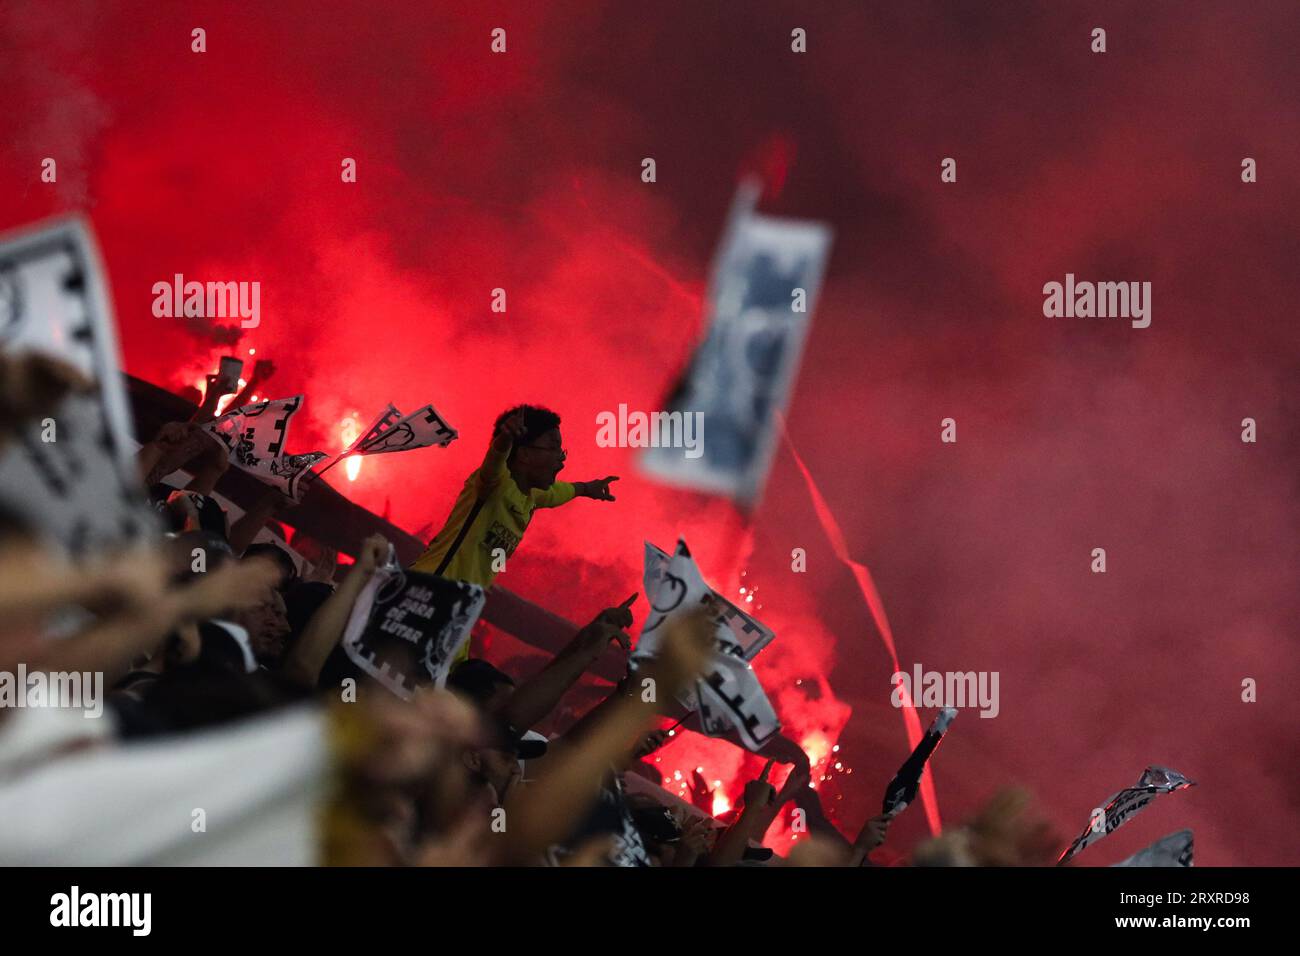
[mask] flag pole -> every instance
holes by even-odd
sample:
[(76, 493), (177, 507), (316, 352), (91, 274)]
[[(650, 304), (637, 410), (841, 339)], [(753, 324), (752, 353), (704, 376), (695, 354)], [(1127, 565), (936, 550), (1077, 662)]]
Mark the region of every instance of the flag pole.
[(337, 456), (332, 460), (323, 468), (319, 472), (315, 472), (316, 477), (319, 478), (345, 458), (350, 456), (345, 452)]

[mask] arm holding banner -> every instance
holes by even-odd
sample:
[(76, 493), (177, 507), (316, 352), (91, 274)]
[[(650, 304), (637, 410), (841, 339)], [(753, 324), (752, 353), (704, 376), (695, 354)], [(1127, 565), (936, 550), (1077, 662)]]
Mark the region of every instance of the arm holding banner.
[(315, 686), (326, 661), (341, 639), (356, 601), (362, 590), (386, 557), (390, 547), (389, 542), (380, 535), (372, 535), (363, 542), (355, 562), (335, 592), (325, 601), (311, 618), (303, 632), (288, 652), (281, 667), (281, 672), (286, 678), (309, 687)]
[(891, 822), (895, 814), (883, 813), (866, 820), (853, 845), (853, 849), (847, 865), (853, 867), (868, 865), (867, 855), (884, 843)]

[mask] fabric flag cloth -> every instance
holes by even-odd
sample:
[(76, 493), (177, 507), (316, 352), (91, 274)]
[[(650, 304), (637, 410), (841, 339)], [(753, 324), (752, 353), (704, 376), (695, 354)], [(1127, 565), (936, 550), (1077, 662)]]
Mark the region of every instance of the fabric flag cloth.
[(644, 588), (651, 601), (651, 612), (644, 624), (632, 658), (634, 664), (657, 655), (667, 621), (675, 619), (702, 605), (716, 613), (715, 647), (713, 657), (703, 676), (677, 698), (686, 709), (696, 712), (702, 732), (710, 736), (724, 736), (733, 730), (747, 749), (757, 752), (780, 732), (780, 722), (749, 661), (774, 637), (771, 631), (722, 598), (706, 584), (684, 541), (679, 540), (675, 553), (663, 564), (664, 553), (647, 542)]
[(915, 798), (919, 790), (923, 772), (929, 760), (958, 712), (953, 708), (945, 708), (937, 716), (922, 739), (888, 785), (883, 799), (882, 812), (892, 817), (902, 812)]
[[(113, 719), (83, 720), (80, 715), (52, 708), (18, 711), (0, 726), (0, 750), (15, 759), (17, 746), (41, 762), (19, 760), (24, 772), (8, 775), (0, 762), (0, 865), (7, 866), (309, 866), (320, 864), (318, 820), (328, 789), (331, 758), (325, 714), (314, 705), (297, 705), (213, 729), (122, 744), (113, 739)], [(87, 725), (96, 725), (99, 745), (74, 749), (51, 746), (59, 738), (85, 737)], [(195, 832), (195, 808), (203, 808), (204, 831)]]
[[(729, 641), (746, 661), (752, 661), (762, 649), (774, 639), (776, 633), (715, 590), (709, 588), (707, 599), (718, 612), (720, 621), (726, 625), (729, 634), (721, 635), (720, 640)], [(671, 555), (647, 541), (645, 547), (643, 583), (644, 591), (648, 596), (656, 594), (664, 572), (672, 559)]]
[(342, 644), (352, 663), (400, 698), (411, 699), (417, 686), (430, 684), (442, 688), (459, 650), (466, 641), (485, 604), (486, 592), (477, 585), (398, 567), (390, 545), (389, 563), (377, 570), (359, 596), (347, 624)]
[(359, 445), (374, 438), (401, 419), (403, 414), (390, 402), (375, 418), (365, 430), (341, 453), (340, 457), (353, 453)]
[(773, 415), (788, 404), (832, 242), (832, 229), (824, 223), (766, 216), (752, 212), (753, 197), (742, 188), (713, 266), (709, 295), (710, 316), (707, 334), (665, 403), (667, 414), (694, 415), (707, 426), (707, 439), (700, 442), (702, 454), (688, 458), (681, 447), (649, 447), (640, 455), (639, 464), (648, 475), (676, 485), (730, 496), (746, 507), (753, 507), (761, 496), (778, 440)]
[(303, 479), (314, 465), (329, 456), (321, 451), (288, 456), (284, 451), (292, 419), (302, 407), (304, 395), (265, 401), (229, 411), (203, 427), (227, 448), (231, 463), (298, 500), (305, 489)]
[(324, 452), (311, 452), (294, 455), (288, 455), (269, 460), (264, 466), (249, 470), (266, 483), (279, 488), (294, 501), (300, 500), (306, 489), (305, 478), (315, 465), (329, 456)]
[(1104, 829), (1096, 824), (1101, 822), (1101, 817), (1091, 820), (1058, 861), (1058, 865), (1065, 863), (1078, 853), (1124, 824), (1159, 795), (1197, 785), (1177, 771), (1155, 766), (1148, 766), (1134, 786), (1120, 791), (1109, 798), (1104, 809)]
[(74, 219), (45, 224), (0, 238), (0, 350), (9, 355), (40, 354), (66, 362), (94, 383), (91, 392), (66, 395), (57, 407), (24, 424), (0, 453), (0, 500), (22, 513), (49, 544), (79, 556), (151, 537), (157, 530), (156, 517), (149, 508), (135, 468), (132, 419), (121, 373), (121, 362), (107, 281), (91, 230), (82, 220)]
[(1113, 867), (1193, 867), (1193, 833), (1189, 828), (1168, 835), (1119, 863), (1113, 864)]
[[(387, 412), (383, 413), (354, 446), (342, 454), (372, 455), (398, 452), (435, 445), (445, 447), (458, 437), (457, 433), (429, 403), (414, 412), (387, 424)], [(390, 404), (387, 408), (396, 414), (396, 408)]]

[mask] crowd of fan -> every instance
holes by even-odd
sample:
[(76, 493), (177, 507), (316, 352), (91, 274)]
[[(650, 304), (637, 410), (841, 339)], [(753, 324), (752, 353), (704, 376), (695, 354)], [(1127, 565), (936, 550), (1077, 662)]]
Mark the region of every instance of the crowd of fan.
[[(387, 555), (388, 543), (378, 535), (361, 542), (350, 566), (326, 549), (294, 542), (299, 561), (281, 543), (276, 517), (290, 502), (272, 489), (233, 521), (213, 493), (228, 464), (226, 450), (200, 427), (217, 409), (212, 388), (193, 420), (166, 424), (138, 452), (139, 471), (165, 531), (150, 546), (74, 562), (46, 544), (12, 501), (0, 509), (0, 672), (102, 674), (106, 705), (99, 721), (65, 709), (0, 707), (0, 863), (197, 863), (423, 865), (865, 866), (886, 837), (890, 819), (876, 816), (850, 841), (825, 819), (802, 751), (779, 755), (791, 767), (779, 789), (766, 780), (772, 764), (744, 786), (740, 808), (723, 821), (647, 782), (645, 758), (667, 740), (665, 703), (701, 674), (712, 645), (709, 621), (695, 617), (672, 627), (658, 656), (549, 740), (529, 731), (562, 713), (561, 702), (605, 651), (627, 652), (632, 615), (627, 606), (603, 609), (539, 673), (518, 682), (486, 660), (472, 658), (453, 669), (446, 689), (427, 688), (407, 702), (364, 680), (340, 645), (357, 596)], [(1058, 841), (1017, 792), (1006, 792), (973, 821), (919, 846), (909, 861), (923, 865), (1038, 864), (1050, 862)], [(73, 372), (49, 360), (0, 358), (0, 448), (23, 423), (46, 415), (68, 389), (88, 387)], [(798, 809), (809, 831), (784, 858), (761, 846), (777, 815)], [(655, 682), (655, 703), (640, 692), (647, 677)]]

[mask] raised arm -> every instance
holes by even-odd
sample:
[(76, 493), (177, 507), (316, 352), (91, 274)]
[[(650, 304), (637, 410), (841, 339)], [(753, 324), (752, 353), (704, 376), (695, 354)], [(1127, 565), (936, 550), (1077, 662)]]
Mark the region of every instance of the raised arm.
[(525, 432), (524, 415), (522, 411), (508, 417), (496, 430), (490, 443), (479, 472), (480, 485), (485, 488), (495, 484), (506, 474), (506, 463), (514, 443)]
[(323, 667), (334, 647), (338, 645), (358, 597), (388, 553), (389, 542), (380, 535), (372, 535), (364, 541), (355, 562), (335, 592), (325, 601), (311, 618), (303, 632), (287, 653), (281, 667), (282, 674), (295, 682), (311, 687), (316, 685)]
[(536, 675), (517, 689), (506, 701), (501, 716), (511, 725), (521, 730), (530, 729), (552, 712), (564, 695), (596, 660), (612, 641), (617, 642), (626, 652), (630, 647), (630, 637), (624, 629), (631, 626), (633, 618), (630, 608), (638, 595), (634, 594), (619, 606), (603, 610), (587, 625)]
[(253, 371), (245, 386), (235, 397), (227, 407), (230, 410), (237, 409), (251, 403), (252, 397), (257, 394), (266, 381), (271, 378), (275, 371), (274, 363), (268, 359), (258, 359), (254, 366)]
[(744, 789), (744, 808), (740, 816), (732, 826), (719, 837), (708, 859), (709, 866), (733, 866), (739, 863), (751, 839), (760, 840), (771, 822), (773, 815), (767, 811), (776, 798), (776, 789), (766, 781), (774, 762), (770, 758), (757, 779), (747, 783)]
[(542, 776), (527, 788), (514, 788), (505, 804), (508, 826), (504, 857), (507, 863), (522, 863), (536, 858), (547, 846), (568, 836), (596, 797), (599, 784), (610, 767), (653, 722), (663, 702), (668, 701), (703, 670), (712, 645), (712, 626), (702, 614), (673, 623), (667, 631), (660, 655), (642, 668), (642, 677), (655, 680), (658, 704), (644, 702), (640, 694), (622, 697), (602, 712), (580, 741), (560, 749), (543, 763)]

